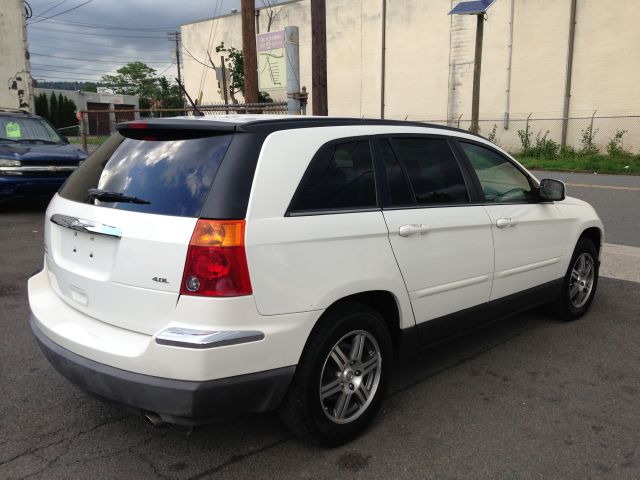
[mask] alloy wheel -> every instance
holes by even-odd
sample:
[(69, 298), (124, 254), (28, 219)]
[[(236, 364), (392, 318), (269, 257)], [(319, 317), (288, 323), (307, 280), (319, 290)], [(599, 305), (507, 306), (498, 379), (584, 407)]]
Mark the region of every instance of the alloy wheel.
[(382, 361), (381, 350), (377, 341), (369, 332), (362, 330), (356, 330), (344, 335), (333, 347), (324, 362), (320, 378), (319, 395), (322, 408), (325, 414), (332, 422), (340, 424), (350, 423), (362, 415), (371, 403), (379, 386), (382, 373)]
[(574, 308), (581, 308), (586, 304), (589, 298), (593, 288), (595, 276), (595, 263), (593, 257), (588, 253), (582, 253), (576, 260), (573, 266), (569, 283), (569, 299)]

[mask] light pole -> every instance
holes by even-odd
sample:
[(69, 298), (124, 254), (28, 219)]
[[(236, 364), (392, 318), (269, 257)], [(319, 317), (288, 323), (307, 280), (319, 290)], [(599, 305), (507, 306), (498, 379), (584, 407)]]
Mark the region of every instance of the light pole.
[(462, 2), (456, 5), (449, 13), (449, 15), (477, 15), (477, 20), (474, 67), (472, 102), (472, 113), (471, 126), (470, 130), (474, 133), (479, 133), (479, 112), (480, 90), (482, 52), (485, 15), (487, 11), (493, 4), (495, 0), (476, 0)]

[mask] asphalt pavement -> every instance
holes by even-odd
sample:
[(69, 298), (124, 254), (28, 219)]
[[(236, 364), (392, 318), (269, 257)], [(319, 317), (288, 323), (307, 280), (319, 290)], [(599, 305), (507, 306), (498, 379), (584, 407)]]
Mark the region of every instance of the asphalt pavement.
[[(327, 478), (572, 478), (640, 479), (640, 377), (637, 372), (640, 364), (640, 283), (601, 277), (598, 294), (590, 312), (578, 322), (562, 323), (537, 310), (520, 315), (429, 350), (420, 357), (395, 367), (393, 384), (383, 410), (373, 427), (356, 441), (337, 449), (314, 449), (292, 438), (280, 425), (275, 414), (249, 415), (197, 429), (189, 436), (169, 428), (153, 428), (138, 416), (127, 415), (84, 394), (56, 373), (41, 354), (28, 328), (27, 277), (41, 266), (43, 204), (0, 206), (0, 327), (0, 478), (66, 479), (71, 478)], [(568, 186), (570, 194), (593, 201), (607, 226), (607, 242), (628, 246), (621, 251), (631, 259), (638, 250), (637, 191)], [(600, 177), (590, 185), (634, 187), (638, 183), (622, 184)], [(566, 176), (567, 183), (589, 185), (587, 179)], [(626, 208), (617, 215), (611, 201)], [(616, 277), (620, 270), (613, 266), (611, 276)]]
[(537, 178), (553, 178), (565, 181), (568, 195), (582, 199), (593, 205), (605, 224), (605, 242), (636, 247), (640, 247), (640, 176), (573, 173), (533, 171)]

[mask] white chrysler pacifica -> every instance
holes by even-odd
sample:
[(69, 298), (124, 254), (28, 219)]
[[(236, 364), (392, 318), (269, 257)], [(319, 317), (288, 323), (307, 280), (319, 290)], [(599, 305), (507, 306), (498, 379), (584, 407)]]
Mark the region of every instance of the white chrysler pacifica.
[(341, 444), (362, 432), (380, 409), (394, 360), (487, 322), (548, 302), (564, 320), (577, 319), (588, 310), (596, 292), (603, 226), (592, 206), (565, 195), (564, 184), (555, 180), (537, 180), (505, 152), (478, 136), (451, 128), (401, 122), (337, 118), (230, 116), (173, 118), (125, 123), (73, 174), (52, 200), (46, 212), (44, 268), (28, 281), (32, 331), (51, 364), (70, 381), (97, 396), (161, 422), (192, 426), (232, 415), (278, 409), (286, 426), (306, 440), (331, 445)]

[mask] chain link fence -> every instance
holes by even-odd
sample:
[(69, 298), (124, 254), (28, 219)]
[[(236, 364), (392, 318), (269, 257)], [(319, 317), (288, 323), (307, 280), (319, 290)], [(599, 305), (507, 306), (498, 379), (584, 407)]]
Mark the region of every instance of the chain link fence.
[[(77, 112), (78, 125), (67, 127), (61, 133), (65, 134), (72, 144), (80, 144), (85, 151), (92, 152), (110, 136), (116, 129), (116, 124), (128, 121), (181, 116), (194, 116), (194, 109), (190, 107), (181, 109), (133, 109), (91, 110)], [(207, 104), (198, 106), (198, 111), (207, 116), (220, 116), (244, 114), (271, 114), (284, 115), (288, 114), (287, 102), (271, 102), (267, 103), (237, 104)]]
[[(511, 117), (508, 122), (503, 118), (483, 118), (479, 120), (480, 134), (511, 153), (521, 153), (551, 142), (559, 146), (563, 144), (562, 133), (566, 127), (566, 146), (577, 151), (589, 151), (593, 153), (607, 153), (608, 146), (613, 140), (619, 148), (632, 154), (640, 154), (640, 115), (621, 115), (572, 117), (567, 119), (538, 117), (531, 115)], [(72, 143), (80, 144), (89, 152), (93, 151), (115, 131), (116, 124), (126, 121), (151, 118), (193, 115), (193, 108), (177, 109), (136, 110), (132, 109), (94, 110), (78, 112), (79, 125), (66, 127), (63, 133), (68, 136)], [(249, 113), (278, 114), (287, 115), (287, 102), (273, 102), (250, 104), (210, 104), (198, 106), (198, 110), (208, 116), (245, 114)], [(431, 118), (407, 116), (405, 120), (455, 127), (469, 131), (471, 124), (471, 117), (462, 115), (454, 118)]]
[[(526, 150), (540, 146), (547, 142), (553, 142), (559, 146), (562, 145), (563, 124), (566, 124), (566, 146), (575, 150), (606, 154), (607, 148), (612, 141), (621, 149), (629, 153), (640, 154), (640, 115), (624, 115), (571, 117), (567, 119), (535, 117), (531, 114), (527, 116), (511, 117), (507, 123), (504, 118), (483, 118), (479, 119), (480, 134), (511, 153), (522, 153)], [(455, 127), (465, 130), (470, 130), (471, 118), (463, 116), (447, 119), (412, 118), (408, 115), (407, 120), (417, 121)]]

